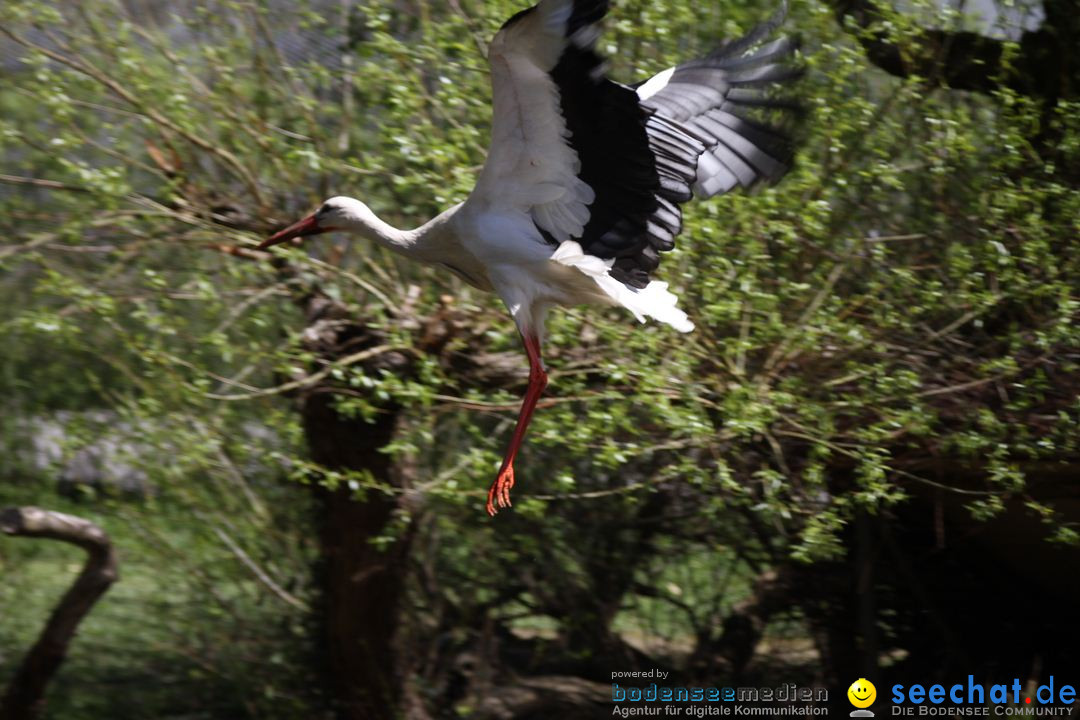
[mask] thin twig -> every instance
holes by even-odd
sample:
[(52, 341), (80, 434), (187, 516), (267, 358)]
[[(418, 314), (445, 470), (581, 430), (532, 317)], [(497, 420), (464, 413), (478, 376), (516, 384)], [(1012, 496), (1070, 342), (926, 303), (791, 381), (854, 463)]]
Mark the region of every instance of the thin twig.
[(95, 66), (86, 62), (74, 59), (51, 49), (27, 40), (0, 25), (0, 32), (18, 45), (34, 51), (98, 82), (133, 107), (157, 125), (178, 135), (197, 147), (216, 156), (234, 171), (239, 179), (244, 182), (256, 203), (264, 208), (266, 203), (257, 181), (248, 168), (231, 152), (212, 143), (204, 138), (181, 127), (165, 116), (144, 104), (140, 99), (117, 81)]
[(225, 401), (243, 401), (277, 395), (316, 384), (336, 369), (348, 366), (393, 351), (409, 352), (412, 348), (390, 345), (382, 345), (341, 358), (316, 373), (294, 381), (270, 388), (262, 389), (247, 394), (223, 395), (212, 393), (205, 393), (204, 397), (211, 399)]
[(238, 545), (233, 541), (231, 537), (220, 528), (215, 527), (214, 531), (230, 550), (255, 576), (262, 584), (281, 600), (294, 607), (305, 611), (309, 609), (307, 604), (289, 593), (279, 585)]
[(72, 192), (91, 193), (96, 191), (91, 189), (51, 180), (42, 179), (0, 174), (0, 183), (19, 185), (26, 185), (53, 190), (59, 190)]
[(455, 13), (461, 17), (465, 26), (473, 40), (482, 58), (486, 58), (488, 54), (488, 50), (487, 45), (482, 35), (473, 28), (473, 20), (464, 10), (458, 0), (447, 0), (450, 7)]

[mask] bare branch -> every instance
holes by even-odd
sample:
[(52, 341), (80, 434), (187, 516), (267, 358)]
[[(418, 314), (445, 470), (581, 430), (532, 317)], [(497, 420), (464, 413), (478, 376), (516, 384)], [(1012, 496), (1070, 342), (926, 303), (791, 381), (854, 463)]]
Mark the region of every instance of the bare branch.
[(91, 189), (51, 180), (8, 175), (6, 174), (0, 174), (0, 183), (18, 185), (25, 185), (52, 190), (59, 190), (73, 192), (87, 193), (94, 192)]
[(12, 679), (0, 704), (0, 720), (31, 720), (40, 716), (44, 707), (46, 686), (65, 659), (68, 647), (76, 632), (78, 626), (97, 601), (118, 578), (117, 560), (109, 537), (99, 526), (81, 518), (34, 507), (6, 508), (0, 514), (0, 531), (6, 535), (59, 540), (79, 546), (89, 554), (82, 572), (54, 610), (37, 641)]
[(222, 541), (230, 550), (255, 576), (262, 584), (281, 600), (294, 607), (303, 610), (309, 609), (306, 603), (292, 595), (271, 578), (268, 573), (264, 570), (221, 528), (215, 527), (214, 531)]

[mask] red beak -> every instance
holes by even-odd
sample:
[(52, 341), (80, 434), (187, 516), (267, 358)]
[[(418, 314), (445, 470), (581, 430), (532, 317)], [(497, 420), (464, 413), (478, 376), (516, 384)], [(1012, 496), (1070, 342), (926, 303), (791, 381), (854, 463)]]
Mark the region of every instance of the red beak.
[(320, 234), (330, 231), (333, 228), (320, 227), (314, 214), (295, 223), (275, 234), (258, 245), (256, 249), (264, 249), (297, 238)]

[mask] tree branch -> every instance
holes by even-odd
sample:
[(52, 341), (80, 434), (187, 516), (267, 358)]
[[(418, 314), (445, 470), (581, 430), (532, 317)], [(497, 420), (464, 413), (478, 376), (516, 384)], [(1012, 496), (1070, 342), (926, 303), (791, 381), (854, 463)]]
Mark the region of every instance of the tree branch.
[(117, 561), (110, 539), (100, 527), (82, 518), (33, 507), (5, 508), (0, 514), (0, 532), (13, 536), (53, 539), (77, 545), (87, 552), (88, 558), (82, 572), (54, 610), (41, 634), (11, 681), (0, 704), (0, 720), (30, 720), (39, 717), (44, 707), (46, 686), (65, 659), (68, 647), (80, 623), (97, 601), (118, 578)]
[(988, 93), (1006, 87), (1022, 94), (1051, 101), (1076, 97), (1080, 84), (1080, 64), (1074, 54), (1067, 51), (1070, 43), (1080, 41), (1071, 28), (1054, 27), (1024, 32), (1015, 51), (1007, 53), (1008, 42), (972, 32), (923, 28), (906, 47), (895, 44), (884, 29), (889, 11), (873, 0), (829, 0), (841, 25), (853, 24), (859, 31), (858, 36), (869, 60), (881, 69), (897, 77), (922, 76), (935, 83), (954, 89)]

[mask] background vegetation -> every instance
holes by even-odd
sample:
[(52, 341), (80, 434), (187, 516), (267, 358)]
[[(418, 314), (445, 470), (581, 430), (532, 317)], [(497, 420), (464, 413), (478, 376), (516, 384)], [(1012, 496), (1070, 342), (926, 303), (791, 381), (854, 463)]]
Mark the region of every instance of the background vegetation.
[[(868, 2), (796, 3), (787, 25), (804, 39), (798, 166), (776, 188), (692, 205), (679, 247), (662, 267), (699, 329), (686, 338), (615, 311), (569, 310), (552, 318), (548, 356), (553, 379), (520, 461), (514, 510), (491, 521), (481, 512), (526, 376), (511, 323), (493, 300), (444, 275), (339, 237), (268, 257), (250, 248), (330, 194), (357, 195), (398, 226), (413, 226), (467, 195), (483, 161), (490, 109), (484, 44), (521, 3), (511, 0), (137, 3), (108, 0), (48, 4), (9, 0), (0, 7), (0, 443), (0, 505), (36, 504), (96, 520), (118, 545), (122, 578), (85, 623), (50, 697), (48, 718), (415, 718), (607, 716), (611, 671), (666, 667), (684, 684), (815, 684), (839, 690), (861, 675), (877, 682), (1068, 677), (1077, 668), (1080, 364), (1080, 7), (1061, 0), (1003, 15), (996, 25), (914, 2), (897, 11)], [(614, 78), (631, 82), (746, 30), (774, 10), (768, 3), (623, 0), (611, 15), (603, 44)], [(81, 561), (75, 549), (0, 538), (0, 682), (10, 675)]]

